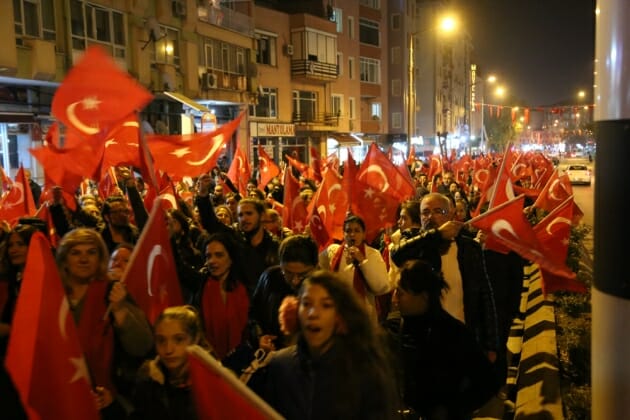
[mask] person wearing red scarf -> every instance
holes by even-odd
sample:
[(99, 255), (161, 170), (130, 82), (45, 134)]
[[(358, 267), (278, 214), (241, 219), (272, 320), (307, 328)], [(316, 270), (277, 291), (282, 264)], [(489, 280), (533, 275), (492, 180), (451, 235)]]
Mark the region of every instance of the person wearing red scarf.
[(116, 367), (114, 361), (126, 357), (145, 358), (153, 347), (153, 339), (151, 327), (145, 315), (130, 298), (123, 283), (108, 281), (107, 272), (109, 254), (104, 241), (95, 230), (87, 228), (78, 228), (66, 233), (61, 240), (56, 253), (57, 267), (65, 287), (71, 311), (77, 327), (79, 338), (94, 388), (95, 401), (104, 418), (117, 418), (122, 408), (119, 398), (117, 387), (121, 383), (115, 376)]
[(365, 234), (366, 230), (365, 223), (359, 216), (351, 215), (344, 220), (343, 228), (344, 232), (344, 240), (342, 244), (332, 244), (319, 254), (319, 263), (321, 268), (337, 272), (342, 280), (352, 286), (359, 296), (360, 300), (364, 303), (371, 317), (376, 321), (378, 313), (375, 297), (388, 293), (390, 289), (385, 261), (378, 250), (365, 244)]

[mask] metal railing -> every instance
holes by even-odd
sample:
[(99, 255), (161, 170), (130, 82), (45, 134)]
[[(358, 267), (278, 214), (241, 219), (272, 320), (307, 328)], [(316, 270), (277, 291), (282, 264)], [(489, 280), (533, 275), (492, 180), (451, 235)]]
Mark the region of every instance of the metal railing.
[(336, 80), (339, 74), (338, 64), (326, 63), (305, 59), (300, 60), (291, 60), (291, 74), (294, 76), (305, 76), (309, 78), (329, 80)]
[(210, 6), (197, 6), (197, 13), (198, 19), (204, 22), (240, 33), (247, 36), (252, 37), (254, 36), (254, 23), (252, 17), (242, 13), (226, 8), (222, 8), (218, 9)]

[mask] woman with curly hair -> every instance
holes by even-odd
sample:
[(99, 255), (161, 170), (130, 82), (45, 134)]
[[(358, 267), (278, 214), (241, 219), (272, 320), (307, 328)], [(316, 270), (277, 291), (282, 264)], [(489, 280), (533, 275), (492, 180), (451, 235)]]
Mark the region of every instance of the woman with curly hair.
[[(260, 391), (261, 396), (282, 415), (289, 419), (388, 419), (395, 418), (398, 405), (395, 385), (378, 328), (371, 320), (365, 308), (350, 286), (341, 281), (336, 274), (328, 271), (316, 271), (303, 282), (297, 297), (297, 305), (283, 304), (280, 315), (287, 334), (292, 332), (290, 326), (297, 328), (297, 344), (283, 349), (275, 353), (265, 372), (265, 379)], [(287, 314), (293, 308), (293, 315)]]

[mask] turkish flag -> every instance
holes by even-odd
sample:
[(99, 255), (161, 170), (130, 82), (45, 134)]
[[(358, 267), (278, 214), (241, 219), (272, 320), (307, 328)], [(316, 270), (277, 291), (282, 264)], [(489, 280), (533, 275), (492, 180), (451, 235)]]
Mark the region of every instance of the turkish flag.
[(343, 187), (343, 180), (336, 171), (330, 169), (325, 172), (322, 182), (313, 198), (309, 207), (311, 216), (310, 221), (311, 232), (315, 239), (322, 249), (331, 243), (334, 239), (339, 240), (343, 238), (343, 223), (347, 214), (349, 207), (347, 191)]
[(362, 181), (376, 190), (397, 198), (401, 201), (413, 197), (415, 193), (415, 189), (413, 185), (386, 156), (378, 147), (376, 143), (372, 143), (360, 168), (355, 178)]
[(258, 148), (259, 172), (260, 176), (258, 188), (263, 189), (272, 179), (280, 174), (280, 169), (273, 160), (266, 152), (260, 144)]
[[(140, 147), (140, 124), (136, 113), (134, 112), (124, 118), (113, 128), (108, 132), (105, 141), (103, 157), (101, 163), (101, 170), (100, 174), (102, 178), (109, 167), (116, 166), (132, 166), (136, 168), (142, 168), (143, 164)], [(143, 173), (146, 178), (149, 175)]]
[(438, 155), (433, 154), (430, 158), (429, 170), (427, 176), (428, 180), (432, 183), (432, 187), (435, 183), (433, 181), (435, 175), (442, 174), (443, 170), (442, 156), (438, 154)]
[[(540, 267), (554, 274), (574, 278), (575, 274), (568, 270), (564, 264), (558, 264), (548, 259), (543, 248), (539, 242), (532, 227), (523, 214), (524, 202), (524, 194), (491, 209), (469, 221), (473, 226), (484, 231), (490, 237), (501, 245), (514, 251), (527, 260), (537, 263)], [(486, 240), (486, 247), (490, 250), (489, 244)], [(495, 249), (499, 252), (504, 252), (504, 249)]]
[(409, 167), (410, 166), (415, 163), (416, 158), (416, 154), (415, 145), (412, 144), (409, 149), (408, 158), (407, 156), (406, 163)]
[[(48, 130), (51, 137), (51, 141), (47, 141), (43, 146), (36, 148), (30, 148), (29, 151), (39, 162), (44, 170), (47, 182), (50, 181), (50, 186), (56, 185), (61, 187), (65, 192), (73, 194), (84, 178), (96, 178), (96, 173), (102, 157), (103, 146), (101, 140), (94, 138), (90, 138), (78, 143), (77, 145), (71, 148), (68, 147), (60, 148), (54, 145), (59, 143), (57, 138), (58, 130)], [(66, 131), (66, 138), (73, 135), (70, 131)]]
[(301, 175), (307, 177), (308, 173), (309, 167), (307, 164), (302, 162), (295, 158), (294, 158), (288, 154), (285, 154), (284, 158), (285, 157), (290, 165), (291, 166), (297, 170), (300, 174)]
[(77, 331), (69, 309), (69, 305), (56, 266), (49, 243), (41, 232), (36, 232), (31, 238), (23, 280), (14, 315), (5, 363), (30, 419), (52, 419), (79, 420), (100, 419), (92, 393), (87, 366), (79, 342)]
[(155, 187), (149, 185), (147, 188), (147, 192), (143, 200), (146, 209), (152, 209), (155, 201), (158, 196), (162, 199), (160, 204), (164, 210), (173, 209), (178, 209), (179, 207), (178, 201), (182, 198), (177, 192), (175, 186), (166, 173), (162, 173), (160, 177), (155, 176), (158, 181), (158, 191), (156, 191)]
[(322, 161), (321, 156), (319, 152), (315, 147), (311, 146), (309, 150), (310, 150), (310, 165), (308, 173), (309, 175), (308, 177), (320, 183), (322, 179)]
[(98, 185), (98, 190), (101, 198), (105, 199), (109, 196), (122, 193), (118, 185), (118, 181), (115, 167), (109, 167), (101, 180)]
[(230, 167), (227, 174), (228, 177), (237, 188), (242, 195), (245, 195), (247, 190), (246, 186), (251, 176), (251, 168), (246, 154), (239, 144), (236, 148)]
[(98, 133), (102, 137), (121, 120), (133, 112), (141, 109), (152, 100), (153, 95), (136, 81), (132, 76), (120, 69), (109, 55), (101, 47), (93, 45), (89, 47), (76, 65), (69, 71), (53, 97), (52, 106), (52, 112), (58, 120), (85, 136), (94, 136)]
[(500, 166), (490, 195), (488, 208), (491, 209), (512, 199), (515, 197), (511, 179), (511, 170), (513, 163), (513, 155), (510, 148), (510, 145), (508, 145), (503, 159)]
[(126, 285), (128, 291), (138, 305), (145, 313), (152, 325), (160, 312), (167, 307), (184, 304), (168, 232), (166, 216), (158, 198), (154, 204), (148, 220), (133, 251), (122, 280)]
[(347, 159), (344, 166), (343, 172), (342, 187), (348, 198), (348, 209), (351, 208), (353, 201), (352, 194), (353, 196), (353, 183), (357, 176), (358, 170), (359, 170), (357, 165), (350, 150), (348, 150), (348, 154)]
[(352, 212), (362, 218), (366, 225), (366, 243), (370, 243), (375, 240), (381, 228), (387, 228), (393, 226), (396, 222), (396, 214), (400, 201), (398, 198), (376, 189), (372, 186), (362, 181), (357, 178), (353, 183), (352, 194)]
[[(546, 257), (558, 265), (565, 265), (566, 261), (573, 217), (574, 203), (572, 195), (567, 198), (551, 212), (533, 227), (535, 233), (545, 252)], [(544, 293), (554, 292), (562, 290), (579, 292), (583, 293), (587, 291), (586, 287), (574, 277), (569, 277), (555, 274), (541, 268), (543, 280), (543, 289)]]
[(538, 153), (532, 157), (530, 161), (532, 166), (532, 188), (538, 189), (542, 189), (548, 180), (551, 176), (555, 168), (554, 167), (553, 162), (541, 153)]
[(302, 233), (305, 229), (308, 218), (308, 212), (307, 205), (302, 199), (299, 193), (300, 184), (293, 174), (291, 170), (284, 170), (284, 177), (283, 202), (282, 215), (283, 225), (289, 228), (295, 233)]
[(174, 179), (180, 179), (186, 176), (196, 176), (209, 172), (216, 167), (216, 163), (221, 154), (225, 152), (225, 148), (238, 128), (245, 113), (243, 111), (238, 117), (210, 133), (198, 133), (183, 135), (147, 135), (146, 138), (149, 149), (153, 157), (155, 168), (167, 173)]
[(21, 165), (11, 186), (12, 187), (1, 195), (0, 199), (0, 220), (5, 220), (15, 224), (20, 217), (34, 216), (37, 211), (29, 184), (24, 173), (24, 169)]
[(279, 420), (283, 418), (257, 395), (236, 377), (234, 373), (223, 366), (205, 351), (198, 346), (190, 346), (188, 355), (191, 384), (191, 389), (197, 413), (197, 419), (202, 420), (235, 419), (262, 420)]
[(2, 190), (3, 192), (8, 190), (10, 186), (12, 183), (11, 179), (7, 175), (4, 170), (2, 166), (0, 166), (0, 179)]
[(565, 174), (560, 177), (557, 169), (555, 169), (535, 201), (533, 206), (549, 212), (551, 211), (572, 195), (572, 187), (568, 175)]

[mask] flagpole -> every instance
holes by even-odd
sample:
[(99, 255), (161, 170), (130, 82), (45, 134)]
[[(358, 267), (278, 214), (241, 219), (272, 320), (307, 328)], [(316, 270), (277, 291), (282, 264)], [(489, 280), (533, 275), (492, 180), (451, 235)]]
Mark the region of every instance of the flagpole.
[(187, 351), (195, 356), (207, 365), (213, 372), (217, 374), (230, 385), (236, 391), (249, 401), (253, 405), (263, 414), (269, 419), (274, 420), (283, 420), (284, 418), (268, 404), (256, 394), (245, 384), (238, 379), (233, 372), (229, 370), (222, 365), (206, 351), (197, 345), (187, 347)]

